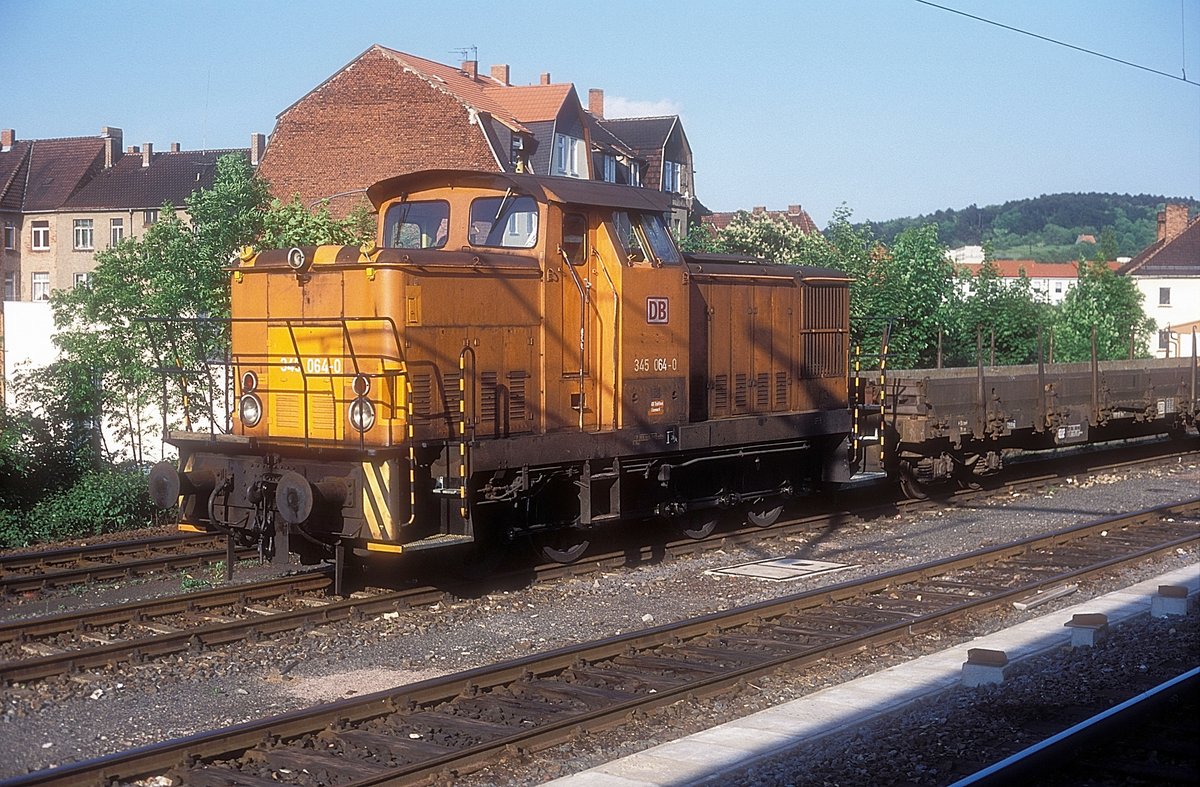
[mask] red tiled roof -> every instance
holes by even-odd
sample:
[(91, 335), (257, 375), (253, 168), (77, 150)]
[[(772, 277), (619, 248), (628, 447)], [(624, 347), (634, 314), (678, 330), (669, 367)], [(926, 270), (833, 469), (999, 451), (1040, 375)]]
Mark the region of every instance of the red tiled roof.
[(23, 209), (27, 212), (56, 210), (63, 205), (88, 178), (103, 166), (104, 140), (97, 136), (32, 141)]
[(571, 84), (542, 85), (496, 87), (486, 88), (485, 93), (504, 105), (511, 112), (512, 117), (523, 123), (555, 120), (573, 89)]
[(1200, 273), (1200, 215), (1190, 221), (1181, 233), (1169, 241), (1159, 240), (1149, 246), (1121, 268), (1120, 273), (1145, 275), (1157, 273), (1196, 275)]
[(139, 209), (156, 208), (166, 203), (181, 207), (194, 190), (212, 187), (217, 158), (232, 153), (249, 157), (249, 149), (166, 152), (153, 153), (148, 166), (142, 167), (142, 154), (125, 154), (109, 168), (101, 172), (66, 202), (64, 206), (76, 209)]
[[(1046, 278), (1076, 278), (1078, 274), (1078, 264), (1073, 262), (1061, 263), (1051, 263), (1028, 260), (1003, 260), (992, 260), (1002, 278), (1018, 278), (1023, 271), (1027, 278), (1035, 279)], [(960, 269), (965, 270), (977, 276), (983, 263), (964, 263), (959, 265)], [(1105, 263), (1110, 269), (1116, 271), (1121, 267), (1120, 263), (1114, 262)]]
[(24, 200), (24, 190), (28, 168), (28, 155), (31, 143), (23, 140), (14, 142), (10, 150), (0, 153), (0, 210), (21, 211)]

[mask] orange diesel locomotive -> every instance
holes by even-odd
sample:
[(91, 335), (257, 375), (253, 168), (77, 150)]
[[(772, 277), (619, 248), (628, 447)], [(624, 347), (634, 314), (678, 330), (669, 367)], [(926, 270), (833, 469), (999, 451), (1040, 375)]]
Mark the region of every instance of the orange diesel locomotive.
[(604, 183), (503, 173), (427, 171), (381, 181), (367, 192), (380, 216), (374, 248), (310, 247), (250, 255), (232, 270), (231, 364), (239, 402), (229, 432), (171, 432), (167, 439), (179, 450), (179, 465), (159, 464), (151, 473), (152, 495), (161, 506), (180, 505), (181, 528), (226, 533), (281, 560), (294, 551), (306, 562), (374, 553), (402, 554), (467, 546), (489, 549), (529, 536), (554, 560), (571, 561), (585, 550), (592, 527), (633, 518), (671, 520), (695, 538), (709, 534), (721, 516), (734, 510), (760, 526), (774, 522), (785, 499), (823, 477), (845, 477), (851, 414), (848, 404), (849, 280), (842, 272), (679, 252), (663, 223), (667, 194)]

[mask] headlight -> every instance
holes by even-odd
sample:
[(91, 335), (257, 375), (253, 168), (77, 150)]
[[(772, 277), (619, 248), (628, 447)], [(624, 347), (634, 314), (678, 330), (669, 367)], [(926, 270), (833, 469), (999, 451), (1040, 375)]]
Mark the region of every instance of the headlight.
[(354, 428), (360, 432), (365, 432), (372, 428), (375, 422), (375, 413), (374, 408), (370, 401), (364, 398), (357, 398), (349, 405), (348, 417), (351, 424)]
[(257, 389), (258, 381), (257, 375), (253, 370), (248, 370), (242, 373), (241, 380), (242, 390), (243, 394), (248, 394), (253, 392)]
[(262, 415), (262, 405), (258, 397), (252, 394), (247, 394), (240, 399), (239, 408), (240, 419), (245, 427), (253, 427), (257, 425), (261, 419)]

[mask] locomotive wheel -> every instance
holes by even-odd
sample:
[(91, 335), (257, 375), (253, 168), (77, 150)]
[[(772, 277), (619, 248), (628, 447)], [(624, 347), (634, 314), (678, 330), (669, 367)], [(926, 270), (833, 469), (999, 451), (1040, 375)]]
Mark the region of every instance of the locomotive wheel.
[(760, 499), (748, 505), (745, 511), (746, 521), (751, 525), (764, 528), (771, 526), (778, 520), (783, 510), (783, 504)]
[(567, 564), (577, 561), (586, 551), (590, 545), (590, 541), (574, 528), (562, 528), (551, 531), (534, 535), (534, 542), (541, 556), (553, 562)]
[(901, 489), (906, 498), (914, 500), (924, 500), (929, 497), (929, 493), (926, 487), (916, 477), (915, 472), (910, 463), (905, 461), (900, 463), (898, 476)]
[(690, 539), (701, 540), (709, 536), (723, 520), (722, 512), (716, 509), (704, 509), (687, 513), (676, 523), (681, 533)]

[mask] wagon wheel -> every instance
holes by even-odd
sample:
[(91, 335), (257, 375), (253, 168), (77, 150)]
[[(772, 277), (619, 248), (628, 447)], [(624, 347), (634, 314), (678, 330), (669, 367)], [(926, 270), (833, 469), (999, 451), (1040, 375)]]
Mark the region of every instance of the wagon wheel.
[(682, 534), (691, 539), (700, 540), (708, 537), (722, 522), (724, 518), (723, 513), (718, 509), (702, 509), (695, 511), (691, 511), (685, 514), (677, 521), (676, 525)]
[(910, 462), (902, 461), (899, 466), (898, 476), (901, 489), (907, 499), (918, 500), (926, 500), (929, 496), (929, 492), (925, 485), (917, 479), (915, 471)]
[(768, 500), (763, 498), (759, 498), (748, 505), (745, 510), (746, 521), (751, 525), (763, 528), (773, 525), (779, 518), (783, 510), (783, 504)]
[(535, 534), (533, 538), (534, 544), (541, 556), (553, 562), (567, 564), (577, 561), (586, 551), (591, 543), (578, 529), (567, 527)]

